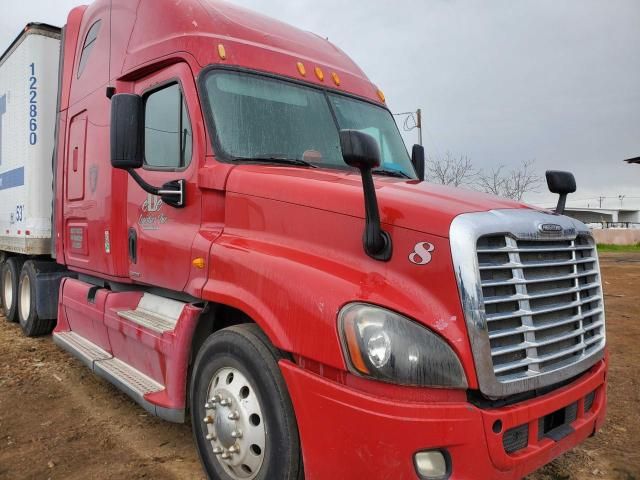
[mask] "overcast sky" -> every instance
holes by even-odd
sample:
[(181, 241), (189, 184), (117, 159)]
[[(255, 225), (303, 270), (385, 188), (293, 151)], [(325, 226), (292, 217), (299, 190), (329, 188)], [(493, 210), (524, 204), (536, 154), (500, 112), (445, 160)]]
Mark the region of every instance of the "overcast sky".
[[(640, 166), (623, 164), (622, 159), (640, 156), (640, 0), (393, 0), (365, 0), (346, 2), (342, 0), (234, 0), (238, 3), (329, 38), (354, 58), (376, 84), (382, 88), (394, 113), (423, 108), (425, 127), (424, 141), (428, 156), (449, 152), (468, 155), (479, 168), (534, 159), (541, 174), (547, 169), (569, 169), (576, 174), (578, 189), (570, 205), (595, 206), (599, 196), (616, 197), (605, 201), (604, 206), (621, 206), (617, 196), (624, 195), (623, 207), (640, 206)], [(29, 20), (62, 25), (70, 7), (87, 2), (68, 0), (30, 0), (23, 2), (2, 1), (0, 8), (0, 51), (4, 49)], [(551, 198), (542, 188), (541, 193), (527, 197), (531, 202), (548, 203)], [(417, 141), (416, 131), (404, 135), (409, 145)]]

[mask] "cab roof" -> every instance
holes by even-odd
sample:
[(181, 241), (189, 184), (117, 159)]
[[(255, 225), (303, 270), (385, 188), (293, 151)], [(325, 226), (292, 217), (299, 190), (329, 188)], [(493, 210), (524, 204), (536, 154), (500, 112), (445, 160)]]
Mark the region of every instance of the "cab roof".
[(110, 29), (102, 29), (111, 33), (111, 77), (124, 79), (154, 62), (176, 55), (189, 57), (196, 75), (204, 68), (211, 65), (232, 65), (295, 79), (360, 96), (382, 104), (383, 97), (355, 62), (339, 48), (318, 35), (222, 0), (184, 0), (159, 2), (155, 0), (98, 0), (84, 10), (77, 44), (82, 45), (84, 37), (92, 25), (99, 19), (106, 23), (111, 19)]

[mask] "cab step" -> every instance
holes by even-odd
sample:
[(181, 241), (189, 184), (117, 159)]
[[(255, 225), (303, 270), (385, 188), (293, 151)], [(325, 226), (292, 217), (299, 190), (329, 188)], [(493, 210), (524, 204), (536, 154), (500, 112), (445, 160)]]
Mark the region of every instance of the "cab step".
[(117, 315), (145, 328), (161, 334), (174, 331), (179, 318), (186, 303), (173, 300), (147, 293), (144, 293), (138, 304), (137, 308), (133, 310), (123, 310), (117, 311)]
[(55, 344), (77, 358), (90, 369), (94, 371), (94, 366), (95, 362), (113, 358), (111, 354), (102, 349), (74, 332), (68, 330), (68, 332), (53, 333), (53, 340)]
[(134, 400), (147, 411), (153, 415), (157, 415), (156, 406), (145, 399), (145, 395), (159, 392), (164, 390), (164, 386), (158, 383), (127, 364), (116, 358), (95, 362), (94, 372), (99, 376), (111, 383)]
[(83, 337), (72, 331), (65, 332), (54, 332), (53, 337), (54, 343), (76, 357), (96, 374), (111, 383), (129, 396), (147, 411), (153, 415), (158, 416), (169, 421), (180, 423), (184, 422), (184, 410), (169, 409), (155, 405), (145, 398), (148, 394), (157, 394), (165, 390), (164, 386), (107, 352)]

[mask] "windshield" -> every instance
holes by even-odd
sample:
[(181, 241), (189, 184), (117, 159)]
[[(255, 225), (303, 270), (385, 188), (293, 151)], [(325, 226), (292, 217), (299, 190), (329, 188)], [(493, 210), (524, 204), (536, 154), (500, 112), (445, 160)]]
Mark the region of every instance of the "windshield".
[(379, 170), (398, 173), (409, 178), (416, 178), (406, 149), (392, 116), (386, 109), (364, 101), (285, 81), (246, 73), (217, 70), (211, 70), (204, 79), (204, 86), (215, 128), (217, 153), (222, 159), (243, 161), (258, 160), (300, 160), (322, 168), (349, 169), (342, 157), (338, 132), (342, 129), (356, 129), (372, 135), (376, 140), (380, 148), (382, 163)]

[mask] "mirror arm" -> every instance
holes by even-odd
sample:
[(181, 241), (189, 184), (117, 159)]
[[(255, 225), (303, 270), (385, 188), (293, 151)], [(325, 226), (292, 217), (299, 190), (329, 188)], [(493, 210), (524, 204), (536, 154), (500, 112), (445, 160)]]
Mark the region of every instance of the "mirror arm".
[(568, 196), (565, 192), (564, 194), (560, 194), (557, 206), (555, 210), (555, 213), (559, 214), (563, 214), (565, 210), (567, 197)]
[(390, 235), (382, 229), (379, 214), (376, 192), (371, 169), (364, 167), (360, 169), (362, 177), (365, 201), (366, 220), (365, 221), (365, 230), (363, 236), (363, 245), (366, 253), (371, 257), (377, 260), (384, 261), (389, 261), (392, 255), (392, 243)]
[(135, 170), (130, 168), (127, 171), (140, 187), (146, 192), (153, 195), (160, 196), (160, 189), (151, 185), (144, 180)]
[[(185, 206), (185, 201), (186, 181), (183, 179), (169, 182), (158, 188), (148, 183), (133, 169), (127, 169), (127, 171), (141, 188), (147, 193), (161, 197), (164, 202), (176, 208), (181, 208)], [(176, 199), (172, 197), (179, 197)]]

